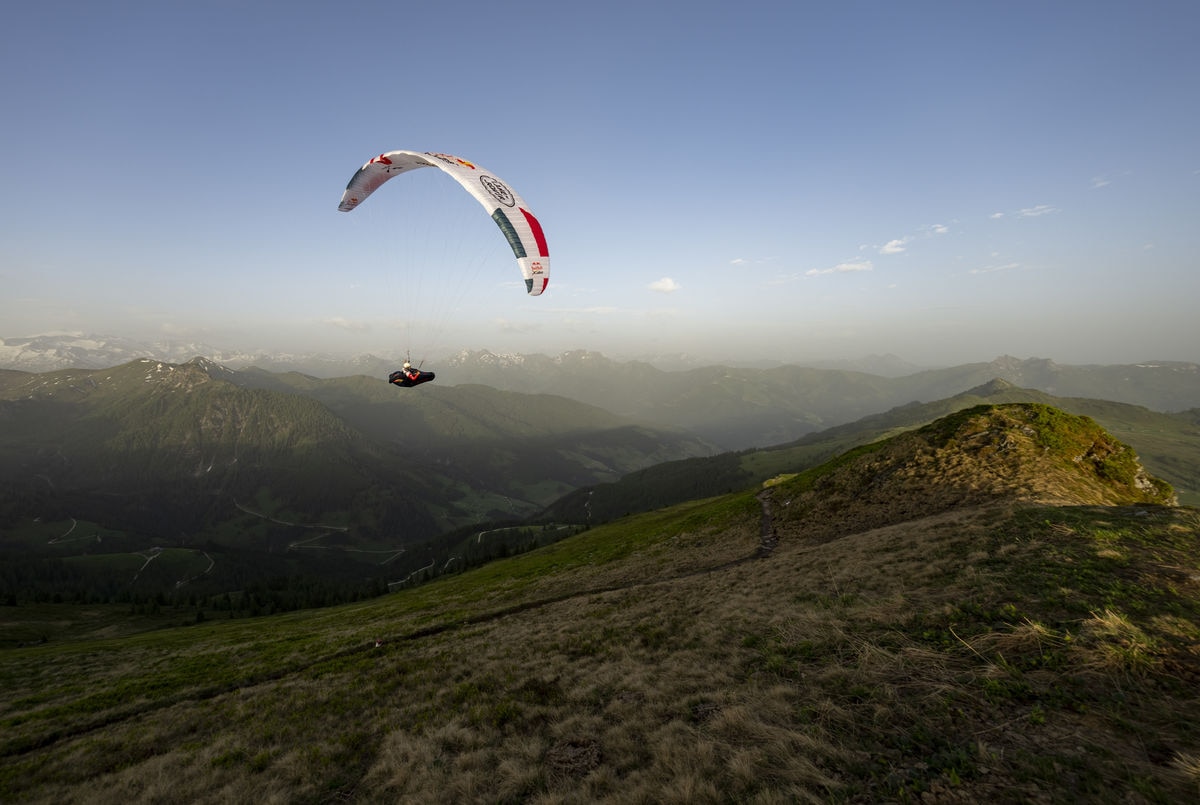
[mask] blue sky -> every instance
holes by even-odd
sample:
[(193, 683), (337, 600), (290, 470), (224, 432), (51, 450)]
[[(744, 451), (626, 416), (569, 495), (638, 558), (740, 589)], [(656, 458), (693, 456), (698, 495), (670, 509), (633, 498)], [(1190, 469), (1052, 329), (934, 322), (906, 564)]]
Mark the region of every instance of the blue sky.
[[(813, 361), (889, 353), (927, 365), (987, 360), (1002, 354), (1086, 363), (1200, 359), (1200, 226), (1200, 6), (1192, 2), (607, 2), (411, 3), (127, 2), (45, 2), (8, 5), (0, 29), (0, 176), (0, 338), (63, 331), (199, 341), (227, 349), (435, 355), (461, 348), (547, 353), (589, 348), (622, 358), (680, 351), (712, 359)], [(517, 188), (543, 222), (551, 251), (551, 288), (540, 298), (525, 297), (511, 252), (481, 209), (446, 192), (434, 170), (395, 180), (349, 215), (335, 210), (347, 180), (366, 159), (393, 149), (447, 151), (483, 164)]]

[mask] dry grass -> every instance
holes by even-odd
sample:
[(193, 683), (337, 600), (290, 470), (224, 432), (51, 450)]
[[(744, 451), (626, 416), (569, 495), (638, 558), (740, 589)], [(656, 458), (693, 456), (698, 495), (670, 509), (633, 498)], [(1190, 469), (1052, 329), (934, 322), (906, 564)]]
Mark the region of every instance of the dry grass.
[[(335, 662), (203, 700), (152, 710), (10, 760), (38, 783), (21, 791), (24, 800), (61, 802), (178, 801), (537, 802), (824, 802), (926, 797), (969, 801), (1081, 786), (1096, 801), (1117, 801), (1145, 786), (1171, 797), (1197, 786), (1195, 746), (1180, 745), (1160, 761), (1150, 760), (1120, 730), (1127, 715), (1052, 705), (1044, 693), (1060, 683), (1061, 670), (1019, 666), (1029, 658), (1065, 653), (1070, 676), (1088, 679), (1094, 690), (1145, 698), (1159, 673), (1153, 639), (1127, 615), (1099, 610), (1080, 622), (1071, 637), (1029, 618), (998, 628), (930, 641), (914, 622), (948, 620), (958, 604), (997, 583), (981, 566), (1002, 552), (981, 549), (995, 512), (974, 510), (881, 529), (820, 547), (785, 542), (767, 559), (570, 598), (443, 634), (354, 655), (342, 669)], [(1133, 736), (1161, 729), (1163, 704)], [(1043, 696), (1011, 690), (1017, 679)]]
[(757, 559), (758, 505), (749, 493), (594, 530), (545, 551), (365, 604), (249, 622), (214, 624), (95, 644), (24, 649), (0, 655), (3, 729), (0, 800), (30, 802), (296, 802), (529, 803), (999, 801), (1184, 802), (1200, 795), (1200, 594), (1200, 516), (1194, 510), (1034, 507), (1008, 499), (914, 514), (898, 504), (899, 520), (854, 532), (843, 524), (869, 521), (870, 494), (844, 497), (842, 534), (827, 521), (781, 516), (776, 550)]

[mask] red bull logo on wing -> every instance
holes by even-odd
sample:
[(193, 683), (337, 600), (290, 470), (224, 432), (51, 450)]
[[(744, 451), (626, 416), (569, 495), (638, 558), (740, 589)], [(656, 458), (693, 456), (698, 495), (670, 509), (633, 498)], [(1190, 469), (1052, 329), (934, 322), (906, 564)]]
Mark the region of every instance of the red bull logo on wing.
[(456, 164), (471, 170), (477, 170), (477, 167), (469, 161), (452, 155), (436, 152), (426, 152), (429, 155), (451, 164)]

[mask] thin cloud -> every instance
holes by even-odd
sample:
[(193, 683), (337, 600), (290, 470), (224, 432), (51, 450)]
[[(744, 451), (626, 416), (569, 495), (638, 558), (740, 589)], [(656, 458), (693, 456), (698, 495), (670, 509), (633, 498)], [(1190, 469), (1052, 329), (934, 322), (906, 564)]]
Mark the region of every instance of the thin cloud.
[(1061, 212), (1060, 208), (1050, 205), (1043, 204), (1021, 209), (1011, 213), (999, 211), (993, 213), (988, 217), (992, 220), (997, 220), (1012, 216), (1019, 219), (1037, 217)]
[(669, 277), (665, 277), (651, 283), (647, 286), (650, 290), (661, 293), (672, 293), (680, 289), (680, 285), (676, 281)]
[(949, 227), (943, 224), (933, 224), (920, 227), (915, 234), (905, 235), (899, 238), (892, 239), (880, 247), (860, 246), (860, 251), (870, 248), (876, 248), (879, 254), (884, 255), (900, 254), (906, 252), (909, 245), (919, 239), (926, 239), (949, 232)]
[(1014, 262), (1006, 264), (993, 266), (988, 266), (972, 269), (968, 273), (976, 275), (991, 273), (1016, 269), (1021, 267), (1021, 263)]
[(1091, 179), (1091, 189), (1098, 189), (1109, 185), (1112, 181), (1107, 178), (1102, 176), (1096, 176)]
[(1018, 211), (1017, 217), (1021, 218), (1034, 217), (1039, 217), (1043, 215), (1061, 212), (1059, 208), (1054, 207), (1050, 205), (1039, 205), (1029, 208), (1025, 208)]
[(874, 267), (870, 260), (854, 260), (840, 263), (830, 268), (822, 269), (812, 269), (805, 273), (808, 276), (814, 276), (841, 273), (849, 273), (867, 271), (872, 271)]

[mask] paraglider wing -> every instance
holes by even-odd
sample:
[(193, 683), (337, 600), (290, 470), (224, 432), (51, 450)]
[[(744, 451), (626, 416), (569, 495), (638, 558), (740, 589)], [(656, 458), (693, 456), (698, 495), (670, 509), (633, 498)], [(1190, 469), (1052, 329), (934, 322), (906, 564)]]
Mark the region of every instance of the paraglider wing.
[(452, 177), (480, 203), (498, 225), (516, 256), (529, 295), (540, 295), (548, 285), (549, 259), (547, 243), (541, 225), (524, 200), (506, 183), (487, 170), (467, 160), (447, 154), (429, 152), (423, 153), (402, 150), (384, 153), (365, 164), (353, 176), (347, 186), (338, 209), (347, 212), (354, 209), (383, 184), (394, 176), (423, 167), (437, 167)]

